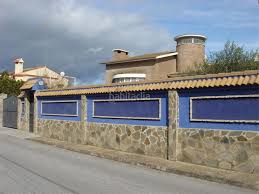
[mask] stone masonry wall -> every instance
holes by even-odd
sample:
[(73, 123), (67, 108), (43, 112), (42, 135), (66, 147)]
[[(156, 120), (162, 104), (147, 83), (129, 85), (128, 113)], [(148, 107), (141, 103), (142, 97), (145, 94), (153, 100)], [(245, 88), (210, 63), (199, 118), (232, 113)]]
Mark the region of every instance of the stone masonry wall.
[(67, 141), (72, 143), (81, 144), (93, 145), (99, 147), (135, 153), (148, 155), (162, 158), (166, 158), (167, 154), (167, 128), (157, 127), (138, 126), (122, 125), (105, 124), (93, 123), (86, 123), (85, 128), (83, 127), (83, 123), (78, 121), (49, 120), (38, 119), (37, 133), (43, 137), (51, 138), (63, 141)]
[(177, 91), (168, 91), (168, 127), (144, 126), (140, 126), (117, 124), (95, 123), (88, 123), (86, 120), (87, 99), (83, 95), (81, 108), (82, 114), (81, 121), (46, 120), (38, 119), (37, 126), (37, 133), (41, 136), (79, 144), (86, 144), (111, 149), (163, 158), (175, 161), (179, 161), (212, 167), (237, 171), (242, 172), (259, 174), (259, 132), (245, 131), (201, 129), (185, 129), (179, 128), (179, 97)]
[(180, 150), (178, 160), (191, 163), (213, 167), (243, 172), (259, 174), (259, 132), (230, 131), (216, 130), (194, 129), (178, 129), (178, 139)]
[(87, 123), (86, 128), (86, 144), (112, 149), (118, 150), (135, 153), (148, 155), (163, 158), (167, 158), (167, 128), (163, 127), (138, 126), (127, 125), (91, 123)]
[(55, 120), (48, 120), (38, 119), (37, 134), (43, 137), (51, 138), (63, 141), (67, 141), (71, 143), (82, 144), (84, 144), (85, 140), (85, 134), (84, 130), (81, 126), (81, 122), (77, 121), (73, 121)]
[(28, 123), (29, 121), (24, 117), (20, 117), (19, 126), (18, 130), (19, 128), (19, 130), (28, 131), (29, 130), (28, 127)]

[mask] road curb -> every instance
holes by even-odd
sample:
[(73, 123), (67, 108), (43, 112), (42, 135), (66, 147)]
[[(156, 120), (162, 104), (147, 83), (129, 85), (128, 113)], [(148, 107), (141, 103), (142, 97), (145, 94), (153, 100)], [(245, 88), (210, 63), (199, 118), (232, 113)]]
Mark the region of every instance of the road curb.
[(62, 141), (47, 138), (39, 137), (29, 138), (27, 140), (50, 145), (60, 148), (72, 151), (103, 158), (121, 162), (136, 165), (144, 166), (149, 168), (176, 174), (188, 176), (207, 180), (220, 183), (224, 183), (255, 190), (259, 191), (259, 175), (238, 172), (227, 170), (213, 168), (181, 162), (177, 162), (143, 155), (113, 150), (101, 148), (93, 146), (85, 145), (74, 144)]

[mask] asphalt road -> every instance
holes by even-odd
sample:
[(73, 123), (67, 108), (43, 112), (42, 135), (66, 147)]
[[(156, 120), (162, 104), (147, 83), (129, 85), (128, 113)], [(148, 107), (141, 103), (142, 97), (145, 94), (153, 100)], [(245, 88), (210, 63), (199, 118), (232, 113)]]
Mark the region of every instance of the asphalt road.
[(0, 129), (0, 193), (27, 193), (29, 192), (42, 193), (109, 193), (113, 192), (120, 193), (175, 193), (185, 193), (183, 194), (194, 193), (200, 194), (202, 193), (225, 194), (258, 193), (254, 191), (228, 185), (215, 183), (193, 178), (153, 170), (142, 167), (130, 165), (108, 160), (60, 149), (54, 147), (33, 142), (26, 140), (19, 136), (15, 137), (14, 133), (7, 134), (12, 131), (5, 129)]

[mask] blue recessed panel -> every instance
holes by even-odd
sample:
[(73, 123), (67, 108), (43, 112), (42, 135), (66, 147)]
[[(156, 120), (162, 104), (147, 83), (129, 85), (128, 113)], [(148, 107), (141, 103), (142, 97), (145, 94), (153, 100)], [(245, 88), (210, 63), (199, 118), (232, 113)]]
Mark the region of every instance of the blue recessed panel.
[(72, 100), (64, 100), (62, 101), (42, 101), (41, 104), (41, 114), (43, 115), (47, 115), (72, 116), (77, 116), (78, 114), (78, 101), (76, 100), (70, 101)]
[(179, 90), (179, 128), (199, 128), (212, 129), (235, 130), (252, 130), (259, 131), (258, 115), (259, 107), (258, 103), (259, 87), (253, 86), (249, 87), (217, 88), (192, 89), (190, 90)]
[(255, 96), (251, 95), (252, 96), (234, 96), (226, 98), (222, 97), (223, 98), (195, 98), (190, 101), (192, 109), (191, 110), (191, 120), (197, 121), (201, 121), (224, 122), (251, 122), (251, 123), (255, 122), (259, 122), (259, 96)]
[(38, 100), (38, 114), (40, 119), (46, 119), (65, 120), (69, 120), (80, 121), (81, 117), (81, 96), (59, 96), (57, 97), (39, 97)]
[(94, 117), (109, 118), (115, 118), (136, 119), (160, 119), (160, 99), (135, 100), (132, 100), (128, 99), (130, 100), (126, 100), (120, 101), (121, 100), (111, 101), (93, 101), (94, 113)]
[(157, 91), (155, 92), (139, 92), (112, 94), (88, 95), (87, 98), (87, 121), (90, 122), (104, 123), (121, 124), (139, 125), (160, 126), (167, 126), (168, 116), (168, 102), (167, 91)]

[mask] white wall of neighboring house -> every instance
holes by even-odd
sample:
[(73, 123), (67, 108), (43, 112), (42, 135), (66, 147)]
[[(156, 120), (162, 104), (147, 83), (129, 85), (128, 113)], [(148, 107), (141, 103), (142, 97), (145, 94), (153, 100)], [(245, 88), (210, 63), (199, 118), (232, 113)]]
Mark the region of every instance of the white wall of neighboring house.
[(30, 79), (37, 78), (44, 78), (45, 81), (47, 81), (49, 86), (51, 86), (55, 87), (58, 85), (62, 85), (65, 87), (67, 87), (69, 83), (69, 79), (65, 79), (67, 78), (61, 76), (59, 73), (54, 71), (50, 69), (46, 66), (34, 67), (30, 69), (24, 69), (23, 66), (24, 62), (22, 58), (21, 58), (14, 60), (15, 64), (15, 72), (13, 75), (14, 79), (17, 80), (21, 80), (25, 82)]

